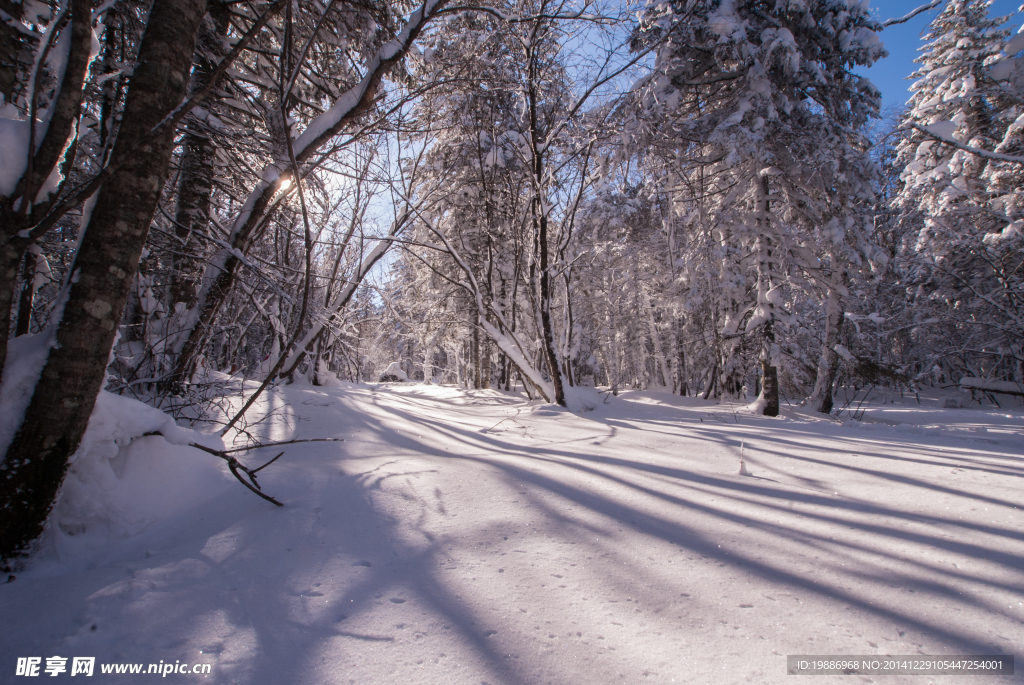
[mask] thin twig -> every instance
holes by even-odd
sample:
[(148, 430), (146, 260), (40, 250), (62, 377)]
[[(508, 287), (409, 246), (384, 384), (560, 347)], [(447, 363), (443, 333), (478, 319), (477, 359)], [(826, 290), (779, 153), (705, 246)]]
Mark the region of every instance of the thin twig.
[(292, 444), (315, 442), (344, 442), (344, 438), (319, 438), (315, 439), (300, 439), (262, 444), (246, 447), (228, 449), (223, 451), (224, 455), (235, 452), (246, 451)]
[[(229, 456), (226, 451), (212, 448), (192, 442), (189, 446), (216, 456), (226, 461), (231, 472), (235, 478), (247, 488), (263, 499), (281, 507), (285, 505), (273, 497), (263, 493), (254, 476), (255, 472), (271, 463), (281, 456), (283, 452), (266, 464), (255, 470), (250, 469), (233, 457)], [(158, 436), (166, 438), (161, 431), (150, 431), (139, 437)], [(248, 481), (242, 477), (239, 471), (243, 472), (249, 477)]]

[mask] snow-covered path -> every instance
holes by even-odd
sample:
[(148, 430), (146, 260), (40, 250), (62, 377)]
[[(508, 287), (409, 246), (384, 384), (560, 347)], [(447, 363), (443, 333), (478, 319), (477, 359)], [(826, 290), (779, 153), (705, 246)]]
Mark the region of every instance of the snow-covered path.
[[(697, 400), (653, 393), (628, 393), (580, 416), (496, 392), (411, 384), (336, 388), (291, 387), (273, 401), (287, 406), (266, 438), (344, 437), (346, 442), (295, 445), (260, 477), (265, 490), (288, 504), (277, 510), (226, 478), (184, 512), (94, 552), (40, 560), (15, 582), (0, 587), (0, 632), (6, 680), (16, 656), (95, 656), (98, 662), (212, 662), (212, 676), (170, 675), (171, 680), (228, 683), (387, 683), (516, 684), (852, 682), (850, 677), (786, 676), (786, 654), (1024, 654), (1024, 423), (1020, 412), (915, 412), (920, 427), (894, 426), (891, 415), (851, 426), (792, 412), (773, 420)], [(1015, 676), (884, 676), (873, 680), (888, 683), (1024, 683), (1020, 662)], [(160, 453), (158, 437), (133, 442), (128, 461)], [(741, 441), (749, 476), (738, 475)]]

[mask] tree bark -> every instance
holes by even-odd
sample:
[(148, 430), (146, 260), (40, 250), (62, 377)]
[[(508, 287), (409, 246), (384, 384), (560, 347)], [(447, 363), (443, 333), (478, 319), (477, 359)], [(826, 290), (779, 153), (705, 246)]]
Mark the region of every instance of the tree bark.
[[(551, 375), (555, 402), (562, 406), (566, 405), (562, 376), (553, 331), (551, 312), (552, 291), (550, 274), (548, 242), (548, 223), (546, 213), (541, 203), (538, 199), (536, 203), (539, 216), (540, 280), (540, 295), (539, 302), (545, 358)], [(538, 160), (538, 178), (543, 168)]]
[[(6, 22), (0, 22), (0, 93), (3, 97), (5, 102), (11, 102), (17, 84), (18, 68), (18, 58), (22, 45), (22, 34)], [(0, 9), (9, 15), (15, 21), (20, 21), (24, 6), (22, 2), (14, 2), (10, 0), (0, 0)]]
[(8, 236), (0, 234), (0, 279), (0, 369), (4, 368), (6, 361), (7, 345), (10, 333), (10, 317), (15, 297), (18, 282), (17, 276), (19, 265), (25, 248), (17, 241), (8, 239)]
[(27, 335), (30, 331), (33, 306), (36, 289), (34, 281), (37, 264), (38, 252), (30, 249), (26, 251), (22, 283), (22, 290), (19, 301), (15, 327), (15, 336)]
[(775, 341), (775, 333), (774, 329), (775, 317), (774, 304), (770, 297), (772, 286), (772, 254), (768, 235), (770, 206), (769, 193), (769, 181), (767, 176), (763, 176), (759, 185), (760, 199), (763, 203), (762, 215), (759, 220), (761, 232), (757, 240), (758, 305), (767, 310), (767, 319), (764, 324), (761, 357), (762, 383), (762, 397), (766, 400), (762, 415), (774, 417), (779, 415), (780, 406), (777, 368), (771, 363)]
[[(183, 147), (175, 224), (175, 233), (186, 253), (190, 247), (190, 239), (193, 233), (205, 233), (208, 225), (213, 181), (216, 146), (199, 121), (194, 117), (188, 121), (182, 143)], [(216, 64), (211, 55), (222, 59), (225, 53), (223, 40), (229, 25), (229, 15), (226, 7), (218, 1), (210, 5), (209, 18), (200, 28), (196, 64), (192, 77), (192, 91), (200, 90), (210, 82)], [(176, 303), (184, 303), (187, 309), (195, 304), (197, 279), (194, 273), (198, 267), (197, 260), (185, 256), (173, 258), (170, 293), (170, 311), (174, 312)], [(212, 93), (197, 104), (205, 110), (212, 98)]]
[(27, 552), (42, 530), (72, 456), (79, 445), (105, 377), (107, 363), (121, 314), (131, 287), (156, 205), (167, 177), (174, 138), (173, 127), (154, 137), (150, 131), (182, 101), (186, 91), (198, 27), (205, 13), (206, 0), (165, 0), (153, 4), (125, 104), (125, 112), (113, 153), (115, 161), (141, 140), (141, 145), (99, 190), (99, 196), (72, 268), (68, 298), (56, 337), (57, 346), (51, 351), (23, 421), (0, 468), (0, 557), (7, 559)]
[(838, 343), (845, 316), (838, 288), (840, 276), (836, 264), (836, 256), (832, 255), (833, 273), (827, 299), (825, 338), (818, 364), (815, 385), (808, 403), (820, 413), (830, 414), (833, 408), (833, 398), (832, 391), (838, 369), (838, 354), (834, 348)]

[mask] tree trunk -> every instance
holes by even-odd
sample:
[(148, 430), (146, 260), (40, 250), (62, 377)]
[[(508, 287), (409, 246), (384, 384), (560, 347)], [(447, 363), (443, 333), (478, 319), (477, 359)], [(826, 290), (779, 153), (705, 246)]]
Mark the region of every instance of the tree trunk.
[(0, 289), (0, 370), (4, 367), (6, 361), (7, 345), (10, 333), (10, 318), (15, 296), (18, 269), (24, 248), (0, 233)]
[(174, 138), (173, 128), (155, 137), (150, 131), (181, 102), (186, 91), (198, 27), (205, 13), (206, 0), (163, 0), (152, 7), (125, 106), (125, 113), (112, 156), (115, 160), (138, 141), (145, 141), (100, 189), (98, 199), (71, 271), (71, 286), (56, 337), (57, 345), (50, 353), (23, 422), (9, 448), (0, 475), (0, 557), (7, 559), (29, 551), (34, 540), (39, 536), (65, 474), (69, 459), (78, 447), (105, 377), (107, 363), (119, 320), (133, 281), (155, 208), (168, 173)]
[(480, 347), (479, 322), (480, 318), (478, 314), (477, 324), (473, 329), (471, 347), (472, 385), (473, 389), (481, 389), (480, 352)]
[(771, 365), (768, 359), (762, 359), (761, 363), (762, 377), (762, 393), (766, 403), (763, 411), (763, 415), (773, 417), (778, 416), (780, 407), (779, 404), (779, 397), (778, 376), (777, 367)]
[[(660, 334), (658, 330), (654, 315), (654, 305), (652, 300), (649, 295), (645, 291), (644, 296), (647, 306), (647, 315), (649, 329), (653, 344), (655, 361), (655, 377), (660, 377), (662, 386), (671, 389), (672, 387), (672, 382), (670, 378), (669, 366), (663, 350)], [(657, 372), (660, 366), (660, 374)]]
[[(182, 143), (183, 147), (174, 232), (181, 242), (180, 248), (186, 253), (191, 248), (190, 239), (193, 233), (205, 234), (209, 220), (210, 202), (212, 192), (216, 146), (199, 121), (192, 117), (188, 122)], [(201, 25), (195, 70), (192, 75), (192, 91), (198, 91), (209, 84), (215, 64), (208, 55), (224, 56), (224, 37), (228, 33), (229, 15), (226, 7), (218, 1), (210, 6), (209, 19)], [(195, 272), (199, 267), (196, 260), (187, 256), (177, 257), (173, 255), (170, 294), (170, 311), (174, 313), (176, 304), (183, 303), (187, 309), (195, 305), (197, 278)], [(208, 109), (212, 94), (197, 105), (201, 108)]]
[[(548, 231), (548, 221), (543, 203), (539, 199), (534, 201), (538, 222), (538, 239), (540, 263), (540, 290), (539, 305), (544, 352), (552, 381), (555, 402), (564, 407), (566, 403), (561, 372), (551, 318), (552, 290), (549, 266)], [(538, 179), (542, 177), (543, 169), (539, 154), (536, 171)]]
[[(22, 49), (22, 33), (6, 22), (0, 22), (0, 92), (5, 102), (12, 102), (17, 83), (18, 67), (18, 56)], [(23, 3), (10, 0), (0, 0), (0, 9), (9, 15), (13, 21), (20, 21), (23, 13)]]
[(38, 246), (25, 251), (22, 291), (19, 300), (15, 329), (15, 336), (21, 336), (30, 333), (35, 291), (35, 274), (37, 266), (38, 252)]
[(765, 401), (763, 416), (778, 416), (780, 407), (777, 368), (771, 363), (775, 344), (775, 333), (774, 328), (775, 318), (774, 303), (770, 294), (772, 287), (772, 254), (768, 235), (770, 206), (768, 176), (763, 176), (759, 187), (760, 199), (763, 203), (762, 215), (759, 220), (761, 232), (757, 240), (758, 305), (766, 310), (767, 319), (764, 324), (761, 357), (762, 381), (762, 395)]
[(678, 393), (682, 396), (688, 396), (687, 370), (686, 365), (685, 344), (683, 334), (683, 325), (681, 320), (675, 335), (675, 339), (677, 354), (677, 370), (676, 377), (678, 385)]
[(825, 337), (817, 368), (816, 381), (809, 403), (818, 412), (829, 414), (833, 408), (833, 398), (832, 391), (838, 367), (838, 354), (834, 348), (838, 344), (842, 326), (845, 316), (837, 287), (840, 277), (837, 270), (835, 254), (833, 257), (833, 275), (827, 298), (826, 325)]

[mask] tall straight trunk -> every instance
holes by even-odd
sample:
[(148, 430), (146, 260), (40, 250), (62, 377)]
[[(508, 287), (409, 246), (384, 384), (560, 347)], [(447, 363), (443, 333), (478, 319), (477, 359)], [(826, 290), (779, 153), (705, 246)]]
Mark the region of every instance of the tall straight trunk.
[(838, 344), (845, 315), (839, 291), (841, 284), (841, 274), (836, 263), (836, 255), (832, 254), (832, 267), (833, 271), (827, 299), (825, 338), (818, 364), (815, 385), (808, 403), (819, 412), (829, 414), (833, 408), (832, 390), (838, 368), (838, 354), (834, 348)]
[(609, 310), (605, 315), (606, 324), (609, 337), (609, 345), (611, 357), (611, 362), (605, 359), (606, 373), (613, 395), (617, 396), (621, 382), (621, 358), (620, 347), (618, 341), (618, 330), (616, 326), (617, 322)]
[(563, 319), (562, 352), (562, 362), (565, 379), (571, 388), (578, 384), (574, 376), (572, 362), (574, 358), (573, 351), (573, 333), (575, 326), (572, 303), (569, 272), (567, 270), (563, 277), (565, 292), (565, 303)]
[(480, 352), (479, 315), (478, 317), (478, 323), (473, 329), (471, 347), (471, 361), (473, 381), (473, 389), (481, 389), (480, 376)]
[[(648, 294), (644, 293), (644, 296), (647, 302), (648, 324), (654, 350), (655, 360), (655, 366), (660, 368), (661, 386), (668, 388), (672, 388), (672, 382), (670, 378), (669, 367), (664, 353), (660, 335), (657, 326), (654, 315), (654, 306), (653, 302)], [(657, 367), (655, 370), (657, 375)]]
[(8, 240), (6, 235), (0, 232), (0, 375), (5, 366), (8, 343), (10, 335), (10, 319), (18, 284), (17, 275), (24, 248), (12, 240)]
[(677, 386), (676, 390), (680, 395), (686, 397), (688, 394), (687, 371), (686, 364), (685, 345), (683, 335), (683, 325), (681, 320), (677, 327), (673, 332), (673, 340), (677, 352), (675, 373)]
[[(18, 82), (18, 56), (23, 47), (22, 43), (23, 37), (22, 33), (6, 22), (0, 22), (0, 93), (3, 97), (5, 102), (12, 102), (16, 86)], [(13, 21), (20, 21), (23, 13), (23, 3), (9, 0), (0, 0), (0, 8), (11, 17)]]
[(541, 130), (541, 120), (538, 113), (538, 105), (542, 98), (538, 90), (539, 81), (537, 57), (531, 46), (527, 51), (528, 95), (532, 159), (532, 180), (534, 196), (532, 200), (533, 224), (535, 235), (536, 258), (539, 262), (538, 325), (541, 333), (543, 352), (551, 378), (554, 401), (561, 406), (566, 406), (562, 371), (551, 316), (553, 293), (550, 262), (548, 207), (545, 202), (545, 156), (548, 143), (546, 133)]
[(36, 291), (35, 284), (35, 274), (37, 266), (37, 260), (39, 256), (38, 247), (33, 247), (26, 251), (24, 265), (22, 290), (19, 300), (15, 329), (15, 336), (27, 335), (30, 331), (33, 306)]
[(478, 387), (481, 389), (490, 389), (491, 385), (491, 342), (490, 338), (485, 336), (481, 341), (479, 353), (478, 380)]
[(708, 378), (707, 386), (701, 399), (708, 400), (715, 386), (718, 379), (718, 369), (719, 365), (717, 360)]
[(766, 310), (767, 319), (764, 325), (760, 359), (762, 375), (762, 395), (765, 401), (763, 416), (778, 416), (780, 407), (779, 402), (778, 371), (772, 363), (773, 349), (775, 345), (775, 318), (774, 303), (771, 298), (770, 292), (772, 288), (772, 255), (770, 241), (768, 236), (770, 204), (768, 176), (763, 176), (759, 185), (759, 204), (762, 215), (758, 220), (761, 232), (757, 240), (757, 259), (758, 305)]
[[(549, 224), (545, 207), (538, 198), (534, 203), (537, 214), (540, 271), (540, 291), (539, 304), (544, 353), (551, 376), (555, 402), (562, 406), (566, 406), (562, 377), (554, 335), (551, 314), (553, 291), (550, 275), (548, 237)], [(543, 167), (538, 154), (536, 168), (537, 178), (541, 178)]]
[[(72, 269), (68, 297), (56, 336), (57, 344), (50, 353), (24, 419), (0, 467), (0, 557), (8, 559), (28, 551), (40, 533), (65, 475), (69, 460), (80, 444), (97, 396), (103, 386), (109, 354), (163, 185), (167, 178), (174, 137), (173, 128), (154, 136), (150, 132), (184, 99), (198, 27), (205, 13), (206, 0), (163, 0), (152, 7), (125, 105), (125, 113), (112, 156), (131, 155), (101, 188)], [(127, 152), (137, 142), (142, 142), (132, 154)]]
[[(190, 247), (192, 233), (205, 234), (208, 225), (213, 182), (216, 145), (195, 118), (190, 118), (183, 139), (180, 178), (177, 190), (178, 198), (175, 219), (175, 233), (186, 253)], [(227, 7), (218, 1), (210, 5), (209, 17), (200, 27), (196, 65), (192, 74), (191, 91), (199, 90), (209, 85), (215, 65), (210, 54), (222, 58), (230, 17)], [(195, 305), (197, 279), (194, 272), (199, 268), (197, 260), (187, 256), (177, 257), (172, 255), (170, 304), (172, 313), (177, 303), (184, 303), (187, 308)], [(211, 94), (197, 105), (205, 110), (212, 98)]]

